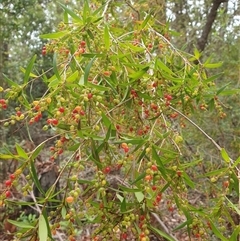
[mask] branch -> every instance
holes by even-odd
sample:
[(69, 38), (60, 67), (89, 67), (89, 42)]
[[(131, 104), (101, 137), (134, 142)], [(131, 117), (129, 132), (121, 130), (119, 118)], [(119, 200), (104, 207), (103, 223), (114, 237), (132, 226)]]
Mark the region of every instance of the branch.
[(227, 0), (214, 0), (213, 3), (212, 7), (207, 17), (207, 21), (203, 29), (202, 35), (201, 36), (197, 43), (199, 51), (201, 52), (205, 49), (206, 43), (207, 45), (208, 36), (212, 28), (212, 26), (217, 16), (217, 11), (221, 4), (221, 3), (229, 1)]

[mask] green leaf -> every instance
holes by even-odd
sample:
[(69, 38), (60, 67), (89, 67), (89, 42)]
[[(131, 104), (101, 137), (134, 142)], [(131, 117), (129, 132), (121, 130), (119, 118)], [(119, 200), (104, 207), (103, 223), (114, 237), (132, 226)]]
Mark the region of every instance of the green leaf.
[(225, 162), (228, 163), (230, 162), (230, 158), (228, 154), (224, 148), (222, 148), (221, 151), (221, 155)]
[(91, 12), (89, 5), (88, 0), (84, 0), (83, 11), (83, 15), (82, 13), (84, 25), (86, 23), (88, 18), (89, 18), (90, 10)]
[(185, 227), (186, 225), (190, 224), (190, 220), (188, 220), (184, 222), (179, 225), (172, 230), (172, 231), (176, 231), (181, 229)]
[(55, 52), (53, 56), (53, 69), (54, 73), (59, 81), (61, 80), (61, 78), (58, 71), (57, 64), (57, 53)]
[(66, 79), (66, 82), (70, 83), (75, 81), (78, 77), (79, 72), (77, 71), (76, 71)]
[(155, 66), (156, 65), (157, 66), (162, 70), (170, 74), (173, 74), (172, 70), (167, 67), (158, 57), (156, 60)]
[(220, 63), (211, 63), (213, 64), (209, 63), (205, 63), (202, 65), (206, 68), (210, 68), (210, 69), (214, 68), (218, 68), (222, 66), (223, 62), (218, 62)]
[(30, 160), (31, 171), (31, 175), (34, 183), (39, 191), (44, 195), (45, 195), (45, 194), (42, 188), (38, 179), (38, 177), (35, 167), (33, 160)]
[(166, 240), (171, 241), (177, 241), (174, 239), (173, 238), (162, 231), (158, 229), (157, 228), (150, 225), (148, 226), (150, 230), (151, 230), (158, 235), (160, 235), (160, 236), (165, 238)]
[(75, 13), (71, 10), (64, 6), (63, 4), (59, 3), (58, 3), (72, 18), (73, 19), (77, 22), (80, 23), (82, 23), (82, 19)]
[(88, 87), (93, 88), (100, 91), (109, 91), (110, 89), (111, 88), (100, 85), (97, 85), (90, 82), (88, 82), (87, 85)]
[(0, 154), (0, 159), (8, 160), (11, 159), (17, 159), (21, 156), (17, 155), (12, 155), (4, 154)]
[(122, 137), (124, 139), (117, 141), (112, 142), (115, 144), (128, 143), (130, 143), (134, 145), (142, 144), (147, 141), (144, 139), (136, 139), (138, 138), (134, 139), (130, 139)]
[(148, 71), (149, 67), (148, 66), (143, 69), (139, 71), (135, 72), (134, 73), (129, 75), (129, 79), (130, 77), (131, 81), (138, 80), (140, 78)]
[(109, 29), (107, 25), (105, 25), (104, 32), (104, 41), (106, 49), (109, 50), (110, 46), (110, 38)]
[(239, 235), (240, 231), (240, 225), (239, 225), (235, 227), (234, 230), (234, 231), (229, 239), (229, 241), (236, 241)]
[(225, 198), (228, 202), (229, 204), (228, 205), (233, 209), (234, 209), (239, 216), (240, 218), (240, 210), (237, 206), (237, 203), (235, 206), (226, 196)]
[(194, 55), (197, 60), (199, 60), (200, 56), (201, 58), (201, 54), (195, 47), (194, 49)]
[(67, 212), (66, 207), (64, 205), (61, 210), (61, 215), (63, 219), (65, 219)]
[(12, 220), (8, 219), (7, 221), (17, 227), (27, 229), (33, 229), (34, 227), (34, 226), (28, 223), (17, 221)]
[(140, 192), (140, 190), (135, 188), (129, 188), (125, 186), (119, 185), (118, 186), (119, 188), (124, 191), (129, 193)]
[(68, 14), (65, 9), (64, 12), (64, 23), (67, 24), (69, 23)]
[(10, 79), (3, 73), (2, 74), (3, 76), (5, 81), (9, 84), (10, 87), (14, 86), (17, 87), (21, 87), (19, 85)]
[(46, 39), (57, 39), (62, 37), (68, 34), (70, 32), (68, 31), (61, 31), (59, 32), (51, 33), (40, 35), (41, 38)]
[(36, 147), (38, 148), (35, 148), (31, 156), (32, 159), (35, 159), (39, 154), (45, 145), (45, 143), (41, 143), (41, 144)]
[(132, 185), (136, 183), (145, 177), (146, 173), (143, 173), (139, 175), (131, 184)]
[(231, 84), (230, 82), (228, 83), (222, 87), (217, 91), (216, 95), (219, 95), (225, 88)]
[[(42, 210), (42, 214), (46, 222), (47, 227), (47, 231), (48, 237), (50, 240), (54, 240), (52, 238), (52, 233), (50, 225), (48, 219), (48, 214), (46, 208)], [(58, 194), (55, 194), (57, 195), (61, 192), (60, 190)], [(62, 201), (58, 200), (56, 200), (60, 202)]]
[[(238, 165), (240, 162), (240, 155), (236, 161), (235, 160), (233, 167), (232, 165), (233, 170), (237, 165), (238, 167)], [(0, 158), (1, 158), (1, 157), (0, 156)]]
[(217, 74), (212, 76), (204, 80), (206, 82), (211, 82), (215, 80), (221, 76), (223, 75), (223, 73), (219, 73)]
[(22, 148), (20, 145), (16, 144), (16, 149), (19, 156), (25, 159), (28, 159), (28, 155), (27, 154)]
[(92, 59), (87, 65), (85, 68), (84, 75), (84, 85), (87, 85), (88, 81), (88, 77), (90, 72), (90, 70), (94, 61), (96, 58), (96, 56), (93, 58)]
[(143, 201), (145, 196), (144, 195), (142, 192), (136, 192), (134, 193), (139, 203), (141, 203)]
[(126, 212), (127, 208), (126, 210), (126, 200), (124, 197), (121, 203), (120, 209), (121, 213), (122, 213)]
[[(38, 76), (32, 73), (30, 73), (29, 76), (35, 78), (39, 77)], [(22, 67), (20, 67), (20, 70), (25, 74), (26, 73), (26, 69), (25, 69)]]
[(34, 55), (31, 59), (26, 69), (26, 71), (24, 77), (24, 83), (25, 85), (28, 81), (33, 67), (33, 66), (36, 59), (36, 55)]
[(144, 20), (141, 25), (141, 29), (142, 29), (146, 26), (150, 19), (152, 15), (150, 14), (148, 14), (146, 18)]
[(77, 143), (73, 145), (72, 145), (67, 149), (70, 151), (76, 151), (79, 147), (81, 143)]
[(229, 241), (229, 239), (225, 238), (221, 233), (210, 219), (209, 218), (210, 225), (211, 223), (211, 228), (213, 232), (216, 236), (217, 237), (221, 239), (221, 241)]
[(222, 175), (223, 173), (228, 171), (228, 168), (220, 168), (222, 169), (213, 170), (215, 171), (211, 171), (207, 173), (206, 173), (203, 175), (198, 176), (198, 178), (205, 177), (209, 177), (218, 175)]
[(120, 201), (121, 202), (122, 202), (124, 198), (120, 195), (117, 193), (116, 196)]
[(165, 180), (166, 178), (167, 180), (166, 169), (163, 164), (155, 148), (155, 146), (152, 146), (152, 156), (154, 160), (155, 158), (157, 165), (158, 163), (158, 168)]
[(189, 187), (194, 188), (195, 186), (195, 184), (186, 173), (187, 172), (183, 172), (182, 175), (184, 179), (184, 180)]
[(42, 241), (47, 241), (48, 235), (48, 231), (46, 221), (43, 215), (41, 214), (39, 218), (39, 223), (38, 230), (39, 240)]
[(109, 118), (103, 113), (102, 114), (102, 119), (104, 124), (108, 129), (109, 127), (110, 125), (111, 127), (111, 122)]

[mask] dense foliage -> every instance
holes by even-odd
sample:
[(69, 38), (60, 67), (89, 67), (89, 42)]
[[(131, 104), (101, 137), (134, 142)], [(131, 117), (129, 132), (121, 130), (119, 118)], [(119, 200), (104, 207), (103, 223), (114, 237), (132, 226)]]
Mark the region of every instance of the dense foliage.
[[(175, 230), (184, 229), (189, 236), (205, 240), (236, 240), (240, 229), (239, 224), (234, 220), (239, 211), (235, 203), (239, 196), (239, 183), (237, 175), (239, 159), (233, 161), (224, 149), (218, 144), (191, 119), (193, 114), (203, 115), (207, 109), (215, 112), (216, 118), (220, 120), (225, 118), (226, 114), (219, 97), (226, 87), (219, 89), (214, 85), (220, 74), (209, 75), (206, 70), (220, 67), (222, 63), (212, 63), (210, 58), (201, 63), (198, 49), (192, 55), (179, 50), (171, 43), (171, 33), (165, 24), (159, 25), (150, 13), (138, 19), (131, 16), (124, 23), (118, 20), (119, 8), (111, 8), (107, 5), (99, 6), (85, 2), (81, 11), (75, 12), (61, 4), (64, 14), (64, 21), (59, 24), (57, 32), (41, 35), (42, 39), (51, 39), (42, 49), (42, 56), (51, 56), (53, 60), (53, 67), (39, 74), (34, 66), (37, 57), (33, 56), (24, 70), (23, 83), (19, 84), (7, 77), (5, 79), (10, 88), (0, 88), (4, 95), (0, 103), (3, 112), (11, 101), (17, 102), (16, 112), (0, 122), (6, 127), (20, 123), (34, 125), (45, 117), (42, 131), (50, 131), (53, 135), (28, 152), (16, 143), (16, 154), (9, 152), (0, 155), (2, 159), (13, 159), (17, 161), (18, 167), (5, 183), (5, 188), (1, 196), (1, 205), (26, 204), (11, 198), (14, 189), (26, 196), (33, 188), (38, 216), (28, 222), (7, 220), (18, 227), (16, 240), (23, 240), (27, 237), (37, 237), (41, 240), (53, 239), (59, 230), (65, 230), (69, 240), (76, 240), (86, 225), (92, 225), (91, 237), (95, 240), (125, 240), (132, 236), (141, 241), (148, 240), (151, 233), (169, 240), (175, 240), (172, 230), (168, 233), (157, 226), (152, 219), (153, 214), (178, 212), (186, 218)], [(219, 162), (205, 165), (201, 155), (189, 154), (191, 140), (186, 140), (182, 133), (191, 125), (204, 137), (206, 142), (218, 151)], [(39, 97), (29, 96), (29, 87), (36, 79), (41, 79), (47, 86), (46, 92)], [(37, 174), (44, 174), (43, 166), (55, 171), (57, 176), (46, 190)], [(51, 155), (45, 163), (38, 164), (37, 159), (45, 149), (43, 147), (55, 137), (54, 145), (50, 147)], [(205, 202), (191, 202), (191, 194), (197, 191), (203, 195)], [(50, 211), (48, 206), (50, 201), (56, 207)]]

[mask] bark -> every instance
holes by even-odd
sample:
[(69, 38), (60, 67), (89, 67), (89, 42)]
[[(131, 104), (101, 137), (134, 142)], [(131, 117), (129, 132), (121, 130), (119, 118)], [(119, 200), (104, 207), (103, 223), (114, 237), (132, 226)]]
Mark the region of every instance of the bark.
[(210, 11), (207, 17), (207, 20), (205, 26), (204, 26), (202, 34), (197, 43), (198, 49), (201, 53), (205, 48), (208, 40), (209, 33), (210, 33), (214, 22), (217, 16), (217, 11), (221, 4), (222, 3), (229, 1), (227, 0), (214, 0)]

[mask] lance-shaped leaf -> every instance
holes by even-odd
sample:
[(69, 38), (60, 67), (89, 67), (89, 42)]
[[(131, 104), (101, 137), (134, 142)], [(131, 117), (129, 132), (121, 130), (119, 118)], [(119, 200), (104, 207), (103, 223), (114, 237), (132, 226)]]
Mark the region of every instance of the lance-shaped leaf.
[(62, 37), (70, 33), (68, 32), (70, 31), (60, 31), (58, 32), (57, 32), (45, 34), (40, 35), (41, 38), (46, 39), (57, 39)]
[(24, 77), (24, 83), (27, 83), (29, 79), (32, 69), (33, 69), (34, 63), (36, 59), (36, 55), (34, 55), (31, 59), (26, 69), (26, 71)]
[(110, 38), (109, 29), (107, 25), (105, 25), (104, 32), (104, 41), (106, 49), (109, 50), (110, 46)]
[(47, 241), (48, 236), (48, 232), (47, 225), (46, 221), (43, 215), (41, 214), (39, 218), (39, 222), (38, 233), (40, 241)]
[(84, 85), (87, 85), (88, 81), (88, 77), (90, 72), (91, 66), (92, 68), (93, 63), (96, 58), (96, 56), (93, 58), (92, 59), (87, 65), (85, 68), (84, 75)]
[(67, 8), (67, 7), (60, 3), (59, 4), (72, 18), (73, 19), (77, 22), (82, 23), (82, 19), (75, 13), (71, 10)]

